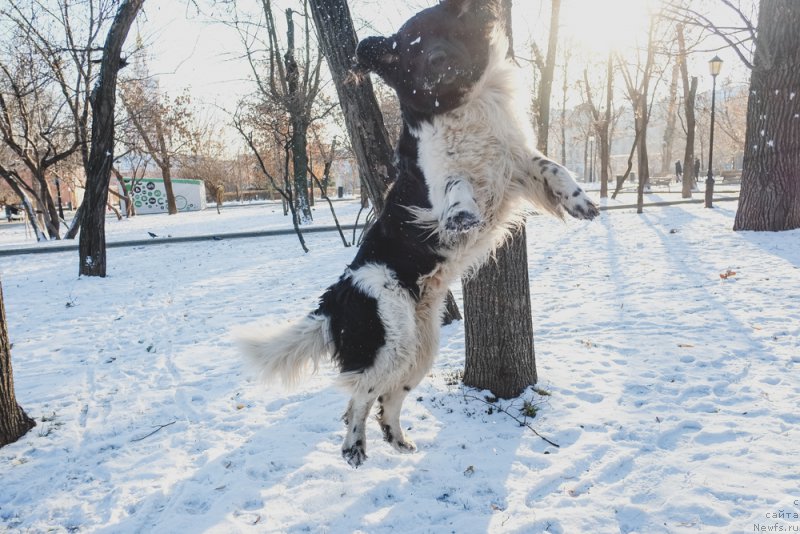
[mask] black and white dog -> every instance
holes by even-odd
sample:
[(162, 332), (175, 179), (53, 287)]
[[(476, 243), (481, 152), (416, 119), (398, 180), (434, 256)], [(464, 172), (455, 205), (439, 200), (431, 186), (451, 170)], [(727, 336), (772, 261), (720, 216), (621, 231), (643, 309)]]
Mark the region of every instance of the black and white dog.
[(243, 336), (242, 345), (266, 380), (298, 381), (311, 363), (315, 368), (328, 357), (340, 367), (340, 382), (352, 395), (344, 419), (348, 428), (341, 454), (355, 468), (366, 459), (366, 420), (376, 399), (380, 404), (378, 419), (386, 440), (402, 453), (416, 450), (400, 426), (399, 418), (404, 397), (428, 374), (438, 350), (440, 317), (449, 284), (487, 260), (518, 220), (519, 206), (524, 200), (559, 217), (565, 212), (579, 219), (593, 219), (599, 211), (565, 169), (535, 150), (532, 132), (517, 100), (516, 68), (507, 58), (508, 45), (499, 0), (445, 0), (415, 15), (390, 37), (370, 37), (359, 43), (356, 60), (362, 70), (375, 72), (397, 91), (405, 124), (397, 148), (398, 179), (388, 194), (385, 209), (368, 232), (357, 254), (340, 279), (322, 295), (317, 309), (306, 317), (285, 326)]

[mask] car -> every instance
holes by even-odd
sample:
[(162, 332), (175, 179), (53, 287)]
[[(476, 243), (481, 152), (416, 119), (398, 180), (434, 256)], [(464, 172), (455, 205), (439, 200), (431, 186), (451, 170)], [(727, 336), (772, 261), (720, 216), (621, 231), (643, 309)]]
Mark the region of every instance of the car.
[(15, 220), (22, 220), (23, 216), (23, 212), (21, 206), (7, 204), (5, 207), (5, 216), (8, 222)]

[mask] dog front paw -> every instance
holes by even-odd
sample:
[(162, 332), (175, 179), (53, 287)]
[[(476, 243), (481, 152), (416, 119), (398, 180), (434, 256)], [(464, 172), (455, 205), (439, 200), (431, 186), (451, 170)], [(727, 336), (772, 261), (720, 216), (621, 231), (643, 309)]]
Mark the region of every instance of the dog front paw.
[(450, 216), (445, 220), (444, 227), (448, 232), (457, 233), (466, 233), (482, 224), (481, 218), (476, 214), (466, 210), (462, 210)]
[(594, 203), (579, 187), (561, 203), (568, 214), (577, 219), (592, 220), (600, 214), (598, 208)]

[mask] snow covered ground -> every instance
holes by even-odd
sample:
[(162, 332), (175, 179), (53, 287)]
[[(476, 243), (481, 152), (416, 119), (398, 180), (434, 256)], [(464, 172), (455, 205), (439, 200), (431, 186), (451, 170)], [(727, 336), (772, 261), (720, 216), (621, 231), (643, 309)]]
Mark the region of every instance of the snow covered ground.
[[(483, 400), (486, 393), (461, 387), (456, 377), (463, 366), (463, 325), (444, 328), (439, 359), (432, 373), (411, 396), (401, 419), (420, 449), (415, 455), (399, 455), (383, 442), (376, 422), (369, 427), (367, 464), (354, 471), (339, 457), (346, 397), (333, 386), (328, 368), (291, 393), (251, 382), (229, 336), (232, 325), (284, 321), (310, 312), (323, 289), (337, 278), (355, 250), (343, 248), (336, 232), (307, 235), (310, 253), (304, 255), (293, 236), (109, 249), (107, 279), (77, 278), (77, 252), (0, 258), (18, 399), (39, 426), (0, 453), (0, 529), (12, 532), (417, 532), (634, 533), (800, 531), (800, 230), (775, 234), (731, 232), (736, 202), (725, 202), (710, 211), (696, 205), (605, 212), (593, 223), (531, 217), (528, 229), (531, 291), (540, 384), (517, 399), (498, 404), (517, 418), (525, 400), (539, 408), (529, 425), (561, 446), (556, 449)], [(287, 224), (280, 214), (256, 206), (176, 216), (142, 216), (133, 221), (109, 222), (109, 239), (259, 229)], [(0, 244), (15, 246), (24, 240), (9, 234), (22, 228), (0, 226)], [(343, 219), (351, 223), (356, 209), (342, 204)]]

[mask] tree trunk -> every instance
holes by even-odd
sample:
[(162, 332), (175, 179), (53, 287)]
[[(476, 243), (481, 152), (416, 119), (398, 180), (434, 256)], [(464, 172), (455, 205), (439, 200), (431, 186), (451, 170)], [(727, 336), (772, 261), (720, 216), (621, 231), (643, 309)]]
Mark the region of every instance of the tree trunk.
[(160, 150), (160, 158), (155, 161), (160, 161), (160, 165), (167, 201), (168, 215), (174, 215), (178, 213), (177, 203), (173, 188), (171, 171), (172, 167), (172, 161), (164, 132), (164, 128), (161, 116), (158, 113), (155, 118), (156, 132), (158, 144), (158, 150)]
[(357, 44), (357, 40), (347, 0), (309, 0), (320, 43), (332, 75), (359, 170), (361, 182), (377, 214), (383, 210), (386, 188), (396, 179), (396, 171), (393, 164), (393, 149), (370, 81), (367, 77), (359, 83), (354, 83), (351, 68)]
[(757, 39), (750, 85), (750, 95), (748, 103), (746, 136), (740, 199), (733, 230), (778, 231), (800, 228), (800, 31), (800, 4), (795, 0), (762, 0), (760, 4)]
[[(526, 235), (525, 229), (522, 225), (496, 253), (496, 261), (488, 261), (472, 278), (462, 281), (465, 313), (465, 363), (464, 384), (481, 389), (489, 389), (497, 397), (508, 398), (517, 396), (537, 381), (530, 299)], [(539, 149), (546, 153), (547, 137), (539, 137)], [(512, 0), (504, 0), (503, 4), (509, 19), (512, 5)], [(541, 84), (552, 84), (552, 77), (548, 80), (542, 77)], [(511, 24), (507, 25), (506, 31), (511, 34)], [(513, 50), (509, 49), (509, 55), (513, 57)], [(558, 2), (553, 1), (556, 11)]]
[(37, 189), (37, 202), (41, 211), (42, 219), (42, 225), (46, 231), (50, 240), (56, 240), (60, 239), (60, 233), (59, 229), (60, 223), (56, 206), (52, 196), (43, 170), (41, 174), (35, 174), (33, 178)]
[(613, 53), (609, 51), (607, 63), (606, 107), (602, 130), (600, 133), (601, 174), (601, 183), (600, 198), (608, 198), (608, 185), (610, 177), (611, 161), (610, 155), (612, 142), (611, 137), (611, 121), (613, 109)]
[(291, 142), (292, 152), (293, 176), (293, 182), (295, 193), (295, 207), (299, 217), (301, 224), (307, 224), (312, 222), (312, 216), (310, 206), (309, 196), (307, 140), (307, 133), (308, 127), (302, 119), (295, 117), (293, 123)]
[(636, 129), (641, 132), (639, 137), (637, 149), (637, 170), (638, 174), (637, 207), (637, 214), (643, 213), (643, 206), (645, 189), (649, 188), (649, 161), (647, 147), (647, 130), (648, 126), (647, 103), (646, 93), (637, 95), (637, 99), (636, 110), (637, 116), (636, 120), (637, 124)]
[(174, 215), (178, 213), (177, 204), (172, 182), (171, 167), (169, 156), (168, 156), (162, 161), (166, 161), (165, 165), (161, 167), (162, 175), (167, 201), (168, 215)]
[(2, 287), (0, 284), (0, 447), (16, 441), (31, 429), (36, 424), (17, 403), (15, 395), (11, 362), (10, 345), (8, 337), (7, 324), (3, 299)]
[[(555, 60), (558, 38), (558, 33), (560, 6), (561, 0), (551, 0), (551, 12), (548, 45), (546, 61), (542, 70), (542, 77), (539, 86), (539, 92), (537, 98), (538, 116), (537, 125), (537, 143), (545, 149), (539, 148), (544, 154), (548, 145), (550, 121), (550, 110), (553, 78), (554, 74)], [(509, 28), (508, 33), (512, 32)]]
[(47, 241), (47, 237), (39, 226), (34, 207), (29, 197), (19, 184), (14, 179), (6, 179), (6, 182), (17, 195), (21, 201), (27, 216), (28, 221), (38, 242)]
[(697, 75), (689, 79), (689, 68), (686, 63), (687, 56), (686, 49), (686, 40), (683, 25), (679, 24), (677, 29), (678, 39), (678, 61), (680, 61), (681, 77), (683, 84), (683, 112), (686, 119), (686, 147), (683, 153), (683, 184), (681, 191), (681, 198), (692, 198), (692, 192), (698, 177), (695, 171), (694, 139), (697, 128), (697, 121), (694, 110), (697, 97)]
[(689, 79), (687, 60), (688, 55), (686, 50), (684, 26), (680, 23), (677, 27), (677, 39), (679, 50), (679, 55), (678, 59), (681, 73), (683, 91), (684, 111), (686, 122), (686, 143), (684, 153), (683, 165), (684, 177), (682, 185), (682, 198), (692, 198), (692, 191), (698, 177), (695, 171), (695, 155), (694, 150), (696, 130), (696, 120), (695, 111), (698, 80), (696, 76)]
[(475, 277), (463, 281), (466, 357), (464, 383), (469, 386), (490, 390), (496, 397), (509, 398), (518, 396), (529, 386), (537, 382), (533, 336), (525, 227), (521, 227), (510, 240), (496, 252), (497, 262), (491, 261), (482, 267)]
[(86, 186), (82, 212), (81, 229), (79, 241), (79, 275), (106, 277), (106, 265), (105, 215), (114, 149), (114, 112), (116, 100), (116, 89), (121, 50), (130, 28), (145, 0), (126, 0), (120, 5), (105, 41), (98, 81), (91, 93), (92, 124), (91, 148), (86, 170)]
[(293, 182), (295, 205), (295, 210), (300, 224), (306, 224), (312, 222), (312, 218), (308, 196), (308, 167), (307, 138), (308, 122), (304, 96), (301, 91), (299, 67), (295, 59), (295, 29), (291, 9), (286, 9), (287, 27), (287, 50), (284, 57), (284, 61), (289, 101), (289, 111), (292, 128), (290, 143), (292, 155)]
[(564, 61), (562, 75), (563, 80), (560, 116), (561, 144), (561, 162), (562, 166), (567, 167), (567, 152), (566, 148), (567, 144), (566, 139), (566, 121), (567, 99), (569, 90), (568, 73), (569, 60), (570, 56), (568, 50), (569, 50), (565, 45), (564, 50)]
[[(676, 127), (677, 111), (677, 100), (678, 78), (680, 71), (680, 64), (681, 60), (679, 57), (673, 66), (671, 79), (668, 96), (668, 107), (666, 115), (666, 125), (663, 133), (661, 163), (661, 175), (667, 175), (674, 169), (673, 164), (673, 147)], [(684, 167), (684, 173), (688, 170)]]
[(697, 77), (692, 77), (689, 88), (686, 92), (685, 110), (686, 116), (686, 144), (684, 154), (684, 163), (683, 168), (684, 176), (682, 186), (682, 198), (692, 198), (692, 191), (695, 187), (698, 178), (695, 166), (695, 156), (694, 149), (696, 130), (695, 103), (698, 81)]

